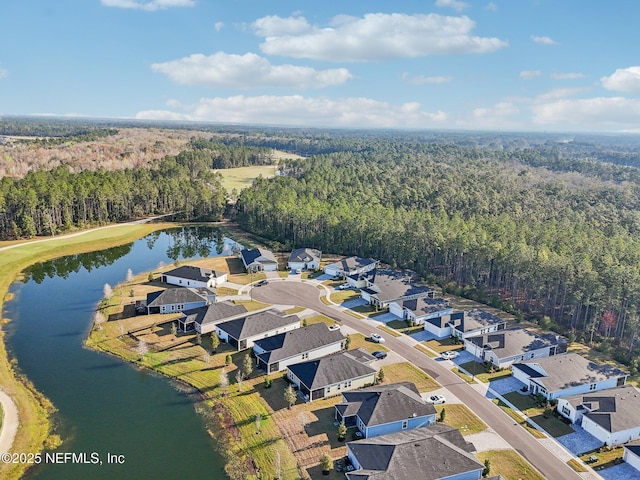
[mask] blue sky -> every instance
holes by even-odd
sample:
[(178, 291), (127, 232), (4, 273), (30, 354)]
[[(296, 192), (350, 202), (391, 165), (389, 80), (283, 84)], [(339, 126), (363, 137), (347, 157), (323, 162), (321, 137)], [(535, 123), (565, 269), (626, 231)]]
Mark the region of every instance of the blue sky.
[(184, 120), (232, 123), (330, 127), (552, 131), (640, 132), (640, 3), (635, 0), (602, 1), (568, 0), (472, 0), (287, 2), (278, 0), (68, 0), (5, 1), (0, 15), (0, 115), (48, 114), (99, 117)]

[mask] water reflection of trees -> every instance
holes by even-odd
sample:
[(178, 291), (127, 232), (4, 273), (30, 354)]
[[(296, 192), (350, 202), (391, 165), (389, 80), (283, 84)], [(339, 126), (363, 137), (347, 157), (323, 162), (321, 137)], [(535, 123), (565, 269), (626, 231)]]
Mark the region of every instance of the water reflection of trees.
[[(163, 234), (168, 236), (170, 240), (166, 253), (167, 257), (175, 261), (179, 258), (211, 257), (213, 251), (219, 256), (225, 251), (225, 237), (220, 229), (207, 226), (187, 226), (151, 233), (143, 238), (149, 251), (153, 249), (157, 241)], [(88, 271), (100, 267), (110, 265), (120, 258), (130, 253), (134, 243), (130, 244), (114, 247), (98, 251), (61, 257), (50, 261), (34, 264), (24, 271), (25, 279), (40, 283), (47, 277), (52, 278), (57, 276), (67, 278), (71, 272), (78, 272), (82, 267)]]

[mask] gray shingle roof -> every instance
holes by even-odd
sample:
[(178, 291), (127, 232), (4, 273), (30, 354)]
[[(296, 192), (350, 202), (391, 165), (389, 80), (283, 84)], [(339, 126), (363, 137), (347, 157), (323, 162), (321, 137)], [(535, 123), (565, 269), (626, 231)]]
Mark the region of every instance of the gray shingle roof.
[[(561, 355), (557, 355), (545, 358), (533, 359), (522, 363), (523, 365), (533, 367), (538, 370), (542, 370), (546, 375), (539, 376), (533, 380), (538, 384), (546, 388), (550, 392), (554, 392), (574, 386), (595, 383), (611, 378), (615, 378), (627, 375), (627, 373), (614, 367), (607, 365), (598, 365), (575, 353), (568, 353)], [(520, 369), (520, 362), (512, 366)]]
[(255, 262), (262, 263), (277, 263), (277, 260), (272, 252), (264, 249), (259, 249), (258, 248), (249, 250), (245, 249), (240, 251), (243, 261), (247, 266)]
[[(288, 368), (310, 390), (314, 390), (338, 383), (358, 378), (375, 373), (375, 369), (363, 363), (356, 358), (367, 357), (361, 352), (351, 353), (351, 351), (332, 354), (318, 359), (291, 365)], [(373, 360), (376, 359), (370, 355), (367, 355)]]
[(339, 270), (344, 272), (348, 275), (360, 269), (365, 268), (372, 265), (377, 263), (376, 259), (370, 258), (364, 258), (352, 256), (341, 260), (330, 265), (332, 267), (337, 267)]
[(409, 382), (404, 382), (395, 384), (376, 386), (343, 393), (343, 403), (335, 407), (344, 407), (340, 412), (347, 415), (358, 415), (365, 425), (369, 427), (403, 420), (414, 417), (421, 417), (431, 415), (435, 415), (436, 411), (433, 405), (424, 401), (414, 384)]
[(202, 325), (219, 323), (224, 320), (237, 315), (247, 313), (247, 309), (242, 305), (236, 305), (229, 301), (225, 301), (194, 309), (183, 311), (184, 317), (184, 323), (194, 322)]
[(425, 296), (433, 291), (430, 287), (413, 285), (417, 280), (415, 273), (406, 271), (399, 271), (387, 269), (377, 269), (373, 282), (374, 286), (368, 289), (367, 292), (373, 295), (383, 302), (389, 301), (409, 296), (424, 294)]
[(347, 474), (347, 479), (394, 480), (437, 480), (468, 472), (483, 470), (483, 466), (470, 452), (474, 451), (473, 445), (465, 441), (459, 431), (452, 427), (437, 424), (432, 426), (350, 442), (347, 445), (363, 469)]
[(254, 343), (267, 352), (258, 355), (259, 358), (267, 364), (280, 361), (302, 353), (307, 352), (329, 345), (342, 342), (344, 338), (339, 330), (330, 331), (324, 323), (318, 323), (290, 331), (264, 339), (257, 340)]
[(614, 433), (626, 430), (632, 428), (640, 427), (640, 391), (630, 384), (618, 387), (599, 391), (593, 393), (569, 396), (564, 398), (575, 407), (581, 405), (587, 405), (591, 412), (584, 415), (609, 432)]
[(420, 297), (420, 298), (408, 300), (401, 302), (402, 307), (406, 308), (418, 316), (421, 316), (435, 313), (451, 309), (451, 304), (446, 300), (442, 298), (434, 298)]
[(465, 310), (461, 325), (457, 328), (463, 332), (467, 332), (483, 328), (502, 323), (506, 323), (506, 320), (496, 316), (482, 309), (472, 309), (467, 311)]
[(624, 447), (637, 456), (640, 457), (640, 442), (631, 442), (633, 443), (626, 444)]
[(189, 303), (203, 301), (207, 300), (205, 295), (215, 295), (215, 291), (208, 289), (176, 288), (169, 288), (162, 291), (157, 291), (147, 294), (147, 307), (158, 307), (165, 305)]
[(479, 347), (490, 346), (492, 351), (500, 358), (507, 358), (532, 351), (555, 345), (566, 344), (565, 340), (561, 337), (553, 333), (538, 333), (518, 327), (470, 337), (466, 339)]
[(163, 274), (186, 279), (198, 281), (207, 282), (211, 277), (216, 278), (220, 277), (226, 274), (226, 272), (218, 271), (195, 266), (184, 265), (169, 271), (163, 273)]
[(300, 249), (293, 250), (290, 256), (288, 261), (297, 263), (298, 262), (308, 263), (313, 261), (320, 262), (321, 256), (321, 251), (316, 249), (308, 248), (298, 248)]
[(255, 313), (239, 318), (220, 323), (216, 327), (225, 331), (232, 337), (238, 340), (244, 339), (259, 335), (275, 329), (281, 328), (301, 321), (296, 315), (285, 315), (278, 311), (273, 309)]

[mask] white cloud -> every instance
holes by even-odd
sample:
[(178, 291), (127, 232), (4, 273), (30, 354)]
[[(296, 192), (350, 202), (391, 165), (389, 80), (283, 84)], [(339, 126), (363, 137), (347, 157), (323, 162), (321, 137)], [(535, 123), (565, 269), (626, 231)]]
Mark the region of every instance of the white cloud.
[(521, 77), (519, 78), (528, 79), (532, 79), (541, 76), (542, 72), (538, 70), (533, 70), (529, 71), (521, 71), (519, 75)]
[(584, 78), (584, 74), (576, 72), (571, 72), (567, 73), (553, 73), (549, 76), (554, 79), (564, 80), (569, 79), (579, 79)]
[(209, 56), (198, 54), (167, 62), (151, 64), (152, 70), (166, 75), (172, 80), (180, 84), (201, 85), (212, 87), (224, 87), (247, 88), (263, 87), (320, 88), (342, 84), (353, 77), (346, 68), (322, 70), (316, 70), (309, 67), (289, 65), (273, 65), (265, 58), (252, 53), (247, 53), (243, 55), (227, 54), (222, 51)]
[(453, 81), (453, 77), (443, 76), (427, 76), (419, 75), (411, 77), (408, 72), (402, 73), (402, 79), (407, 83), (411, 85), (437, 84), (449, 83)]
[(342, 127), (415, 128), (426, 128), (442, 126), (447, 121), (447, 115), (441, 111), (430, 113), (422, 110), (420, 104), (414, 102), (396, 105), (367, 98), (351, 98), (331, 99), (323, 97), (313, 98), (293, 95), (291, 96), (240, 96), (208, 98), (201, 98), (195, 105), (180, 105), (173, 100), (170, 107), (174, 110), (153, 110), (139, 112), (135, 117), (143, 119), (202, 121), (255, 124), (293, 125), (298, 126), (302, 125), (324, 127), (329, 126)]
[(518, 117), (520, 110), (514, 101), (506, 100), (487, 108), (477, 108), (472, 111), (471, 115), (458, 120), (457, 125), (466, 128), (495, 129), (519, 129), (523, 128), (523, 123)]
[(601, 82), (604, 88), (608, 90), (617, 91), (628, 93), (640, 93), (640, 66), (632, 66), (630, 67), (616, 70), (611, 76), (601, 78)]
[(191, 7), (195, 6), (195, 0), (150, 0), (146, 1), (140, 0), (101, 0), (102, 5), (112, 7), (150, 11), (162, 10), (174, 7)]
[(470, 36), (470, 32), (475, 28), (475, 22), (465, 16), (455, 17), (432, 14), (425, 15), (421, 14), (412, 15), (375, 13), (367, 14), (363, 18), (340, 16), (337, 23), (323, 28), (309, 24), (304, 17), (281, 18), (276, 16), (265, 17), (257, 20), (252, 25), (257, 35), (264, 37), (264, 42), (259, 46), (265, 54), (335, 61), (372, 61), (386, 59), (452, 54), (487, 53), (495, 51), (508, 45), (506, 41), (491, 37)]
[(544, 45), (555, 45), (558, 43), (555, 41), (551, 38), (547, 36), (538, 36), (532, 35), (530, 39), (536, 43)]
[(531, 101), (535, 102), (546, 102), (552, 100), (563, 99), (585, 93), (588, 89), (588, 87), (576, 87), (572, 88), (558, 88), (552, 89), (540, 94)]
[(0, 79), (6, 78), (8, 75), (9, 74), (7, 70), (5, 69), (0, 68)]
[(594, 130), (623, 130), (636, 128), (640, 121), (640, 99), (629, 99), (622, 97), (598, 97), (582, 99), (563, 99), (552, 102), (533, 105), (532, 109), (534, 114), (533, 120), (536, 125), (557, 125), (567, 128), (578, 126), (583, 129)]
[(214, 24), (214, 29), (218, 32), (224, 27), (224, 23), (220, 21)]
[(459, 12), (467, 8), (468, 8), (468, 4), (462, 1), (456, 0), (436, 0), (435, 6), (440, 7), (449, 7)]
[(498, 6), (497, 4), (493, 2), (489, 2), (486, 6), (485, 8), (486, 10), (494, 12), (498, 10)]

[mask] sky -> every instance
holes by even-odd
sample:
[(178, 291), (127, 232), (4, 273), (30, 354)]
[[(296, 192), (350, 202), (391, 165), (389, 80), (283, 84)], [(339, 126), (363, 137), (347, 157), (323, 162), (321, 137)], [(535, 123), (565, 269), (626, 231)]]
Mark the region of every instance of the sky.
[(0, 10), (0, 115), (49, 115), (166, 120), (307, 127), (566, 132), (640, 132), (640, 3), (636, 0), (424, 0), (368, 1), (200, 0), (6, 0)]

